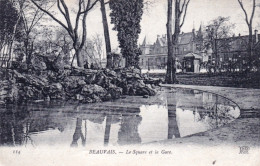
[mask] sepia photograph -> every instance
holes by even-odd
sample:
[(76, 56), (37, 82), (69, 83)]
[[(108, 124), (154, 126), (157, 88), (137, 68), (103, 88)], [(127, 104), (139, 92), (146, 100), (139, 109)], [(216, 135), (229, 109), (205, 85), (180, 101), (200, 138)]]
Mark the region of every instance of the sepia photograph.
[(122, 166), (174, 166), (231, 166), (260, 166), (260, 160), (260, 0), (0, 0), (0, 166)]

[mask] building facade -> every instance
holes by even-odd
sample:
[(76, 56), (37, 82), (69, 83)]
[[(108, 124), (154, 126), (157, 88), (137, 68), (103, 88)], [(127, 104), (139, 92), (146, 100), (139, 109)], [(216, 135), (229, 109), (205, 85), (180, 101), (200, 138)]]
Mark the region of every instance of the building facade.
[[(203, 35), (201, 27), (198, 31), (192, 30), (192, 32), (186, 33), (181, 33), (179, 36), (178, 40), (178, 44), (175, 51), (177, 64), (177, 68), (187, 72), (199, 72), (198, 66), (203, 59)], [(167, 36), (165, 35), (161, 35), (163, 36), (158, 35), (156, 41), (152, 44), (148, 44), (145, 37), (143, 42), (140, 46), (141, 51), (142, 49), (142, 54), (140, 57), (140, 62), (139, 64), (142, 69), (166, 69), (167, 61), (167, 50), (168, 52), (167, 43)]]
[[(198, 31), (192, 30), (192, 32), (184, 33), (179, 34), (178, 43), (175, 52), (177, 67), (178, 71), (187, 72), (192, 72), (196, 73), (206, 71), (206, 66), (201, 64), (209, 64), (214, 67), (217, 62), (217, 67), (221, 68), (229, 66), (236, 69), (236, 71), (242, 70), (243, 64), (245, 64), (248, 59), (248, 47), (247, 45), (249, 37), (240, 35), (227, 38), (217, 39), (214, 40), (216, 46), (211, 46), (208, 48), (204, 47), (204, 43), (207, 39), (206, 35), (207, 34), (203, 33), (201, 26)], [(154, 69), (166, 69), (167, 63), (167, 40), (166, 35), (159, 36), (158, 34), (155, 44), (147, 44), (146, 37), (140, 47), (142, 51), (142, 55), (140, 57), (140, 65), (141, 69), (153, 70)], [(256, 29), (253, 38), (253, 54), (259, 56), (260, 48), (260, 44), (259, 40), (260, 36)]]
[[(233, 68), (239, 71), (243, 68), (248, 61), (249, 60), (248, 51), (248, 43), (249, 37), (248, 35), (244, 36), (238, 35), (239, 36), (234, 36), (229, 38), (219, 39), (216, 40), (216, 48), (213, 55), (213, 59), (211, 59), (213, 64), (216, 63), (216, 59), (218, 59), (219, 63), (219, 67), (224, 67), (230, 65), (232, 65), (232, 69)], [(257, 55), (259, 59), (260, 44), (259, 39), (260, 35), (259, 35), (257, 30), (256, 29), (253, 38), (253, 48), (252, 52), (255, 59)]]

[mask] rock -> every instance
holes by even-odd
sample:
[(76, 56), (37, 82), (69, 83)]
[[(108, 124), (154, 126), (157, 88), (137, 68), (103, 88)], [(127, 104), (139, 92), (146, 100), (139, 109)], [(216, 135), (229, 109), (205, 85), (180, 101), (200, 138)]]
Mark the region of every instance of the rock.
[(108, 89), (108, 93), (110, 94), (112, 99), (119, 99), (121, 96), (123, 91), (122, 88), (116, 86), (112, 84), (110, 84)]
[(62, 72), (64, 69), (65, 64), (63, 60), (63, 57), (62, 56), (58, 56), (54, 61), (53, 66), (54, 71), (58, 72)]
[(5, 103), (13, 103), (17, 101), (18, 99), (18, 89), (19, 91), (17, 84), (16, 85), (13, 81), (7, 80), (3, 81), (0, 81), (0, 103), (4, 104)]
[(91, 97), (93, 99), (94, 96), (98, 96), (98, 97), (102, 98), (106, 96), (107, 92), (105, 89), (98, 85), (94, 85), (96, 84), (92, 85), (85, 85), (82, 89), (81, 94), (84, 96)]
[(20, 72), (24, 72), (28, 70), (28, 66), (27, 66), (26, 62), (20, 62), (19, 65), (18, 65), (16, 70)]
[(103, 101), (109, 101), (113, 99), (110, 93), (108, 93), (103, 97)]
[(147, 84), (152, 84), (158, 86), (162, 83), (162, 80), (161, 79), (149, 78), (148, 79), (144, 79), (144, 83)]
[(107, 69), (105, 69), (104, 72), (105, 75), (109, 77), (117, 77), (117, 73), (115, 71)]
[(80, 94), (76, 94), (75, 99), (79, 101), (82, 101), (86, 98), (84, 96)]
[(76, 76), (85, 76), (95, 74), (99, 72), (96, 70), (88, 69), (77, 67), (73, 67), (71, 73), (71, 75)]
[(99, 72), (98, 74), (97, 72), (96, 78), (94, 82), (96, 84), (105, 88), (107, 88), (110, 81), (109, 82), (109, 77), (106, 76), (103, 72)]
[(61, 84), (62, 84), (65, 90), (66, 91), (68, 92), (73, 89), (79, 89), (83, 87), (85, 84), (86, 86), (86, 82), (83, 80), (86, 79), (82, 76), (69, 76), (65, 78)]
[(62, 81), (67, 77), (71, 75), (71, 70), (66, 70), (68, 69), (64, 70), (61, 72), (60, 72), (56, 75), (56, 79), (52, 79), (55, 80), (57, 80), (53, 82), (61, 82)]
[(43, 58), (35, 57), (34, 57), (31, 63), (32, 64), (32, 68), (37, 71), (42, 71), (47, 69), (47, 65), (46, 64), (42, 59)]
[(141, 96), (146, 96), (144, 95), (153, 96), (156, 94), (156, 90), (153, 89), (147, 86), (145, 87), (141, 87), (137, 88), (136, 93), (136, 95)]
[(18, 82), (24, 83), (26, 85), (31, 85), (38, 88), (38, 89), (42, 89), (44, 87), (48, 86), (48, 80), (45, 78), (41, 76), (34, 75), (24, 74), (18, 73), (18, 72), (14, 70), (13, 73), (14, 73), (14, 77), (17, 81)]
[[(131, 69), (116, 69), (115, 71), (107, 69), (99, 70), (95, 70), (79, 68), (67, 69), (53, 69), (56, 66), (52, 63), (56, 60), (48, 57), (48, 61), (53, 64), (46, 64), (47, 69), (35, 66), (34, 68), (38, 70), (45, 70), (42, 72), (38, 72), (39, 75), (21, 73), (13, 69), (9, 72), (7, 77), (16, 81), (17, 82), (0, 82), (0, 103), (5, 103), (7, 100), (11, 102), (17, 101), (17, 99), (26, 100), (39, 100), (67, 99), (75, 102), (75, 100), (83, 103), (87, 103), (105, 101), (119, 98), (123, 95), (135, 95), (142, 96), (145, 98), (156, 94), (156, 86), (160, 80), (147, 78), (145, 80), (139, 69), (129, 68)], [(48, 70), (50, 66), (53, 70)]]
[(44, 88), (44, 91), (45, 95), (50, 97), (50, 99), (64, 99), (65, 97), (65, 95), (63, 87), (60, 83), (53, 83), (51, 84), (47, 87)]
[(85, 82), (88, 84), (94, 84), (94, 83), (96, 79), (96, 74), (92, 74), (88, 75), (85, 75)]
[(102, 102), (101, 98), (97, 95), (93, 95), (92, 99), (94, 103), (95, 101), (95, 103), (98, 102)]
[(20, 97), (22, 99), (26, 101), (27, 100), (37, 100), (44, 99), (44, 96), (41, 90), (40, 90), (35, 87), (30, 86), (26, 86), (24, 87), (23, 88), (23, 89), (19, 91)]

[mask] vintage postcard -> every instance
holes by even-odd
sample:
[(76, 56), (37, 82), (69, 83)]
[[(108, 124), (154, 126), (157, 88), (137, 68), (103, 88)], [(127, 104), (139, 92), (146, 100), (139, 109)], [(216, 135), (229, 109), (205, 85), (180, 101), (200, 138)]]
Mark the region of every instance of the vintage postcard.
[(260, 14), (260, 1), (256, 0), (0, 0), (0, 166), (32, 166), (119, 165), (134, 166), (138, 165), (193, 166), (260, 166), (260, 160)]

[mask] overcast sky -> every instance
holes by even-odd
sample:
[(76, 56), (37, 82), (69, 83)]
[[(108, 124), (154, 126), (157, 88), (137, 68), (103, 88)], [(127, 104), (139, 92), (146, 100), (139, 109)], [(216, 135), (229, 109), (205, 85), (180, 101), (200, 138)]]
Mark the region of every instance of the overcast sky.
[[(196, 31), (202, 22), (205, 25), (207, 25), (209, 21), (219, 16), (230, 17), (230, 21), (236, 24), (236, 29), (235, 27), (234, 32), (237, 36), (240, 32), (242, 35), (248, 33), (247, 25), (244, 20), (244, 14), (241, 9), (237, 1), (238, 0), (191, 0), (189, 6), (184, 26), (183, 25), (182, 31), (186, 32), (190, 32), (194, 24)], [(159, 35), (166, 34), (166, 24), (167, 16), (166, 18), (167, 8), (167, 0), (153, 0), (154, 2), (152, 6), (150, 6), (149, 11), (145, 11), (145, 12), (142, 18), (141, 25), (142, 31), (140, 35), (139, 42), (140, 44), (146, 35), (148, 40), (151, 43), (155, 42), (158, 33)], [(103, 34), (101, 14), (99, 4), (94, 10), (90, 12), (87, 18), (88, 38), (90, 38), (97, 33), (99, 34)], [(110, 35), (112, 44), (112, 48), (117, 48), (117, 41), (116, 32), (112, 30), (113, 25), (109, 24), (110, 31)], [(244, 0), (245, 5), (247, 10), (251, 13), (252, 0)], [(259, 9), (256, 10), (255, 17), (255, 22), (254, 27), (256, 27), (259, 21)], [(109, 13), (109, 7), (107, 4), (107, 10)], [(108, 15), (108, 20), (110, 23), (110, 18)], [(69, 1), (73, 3), (72, 0)]]

